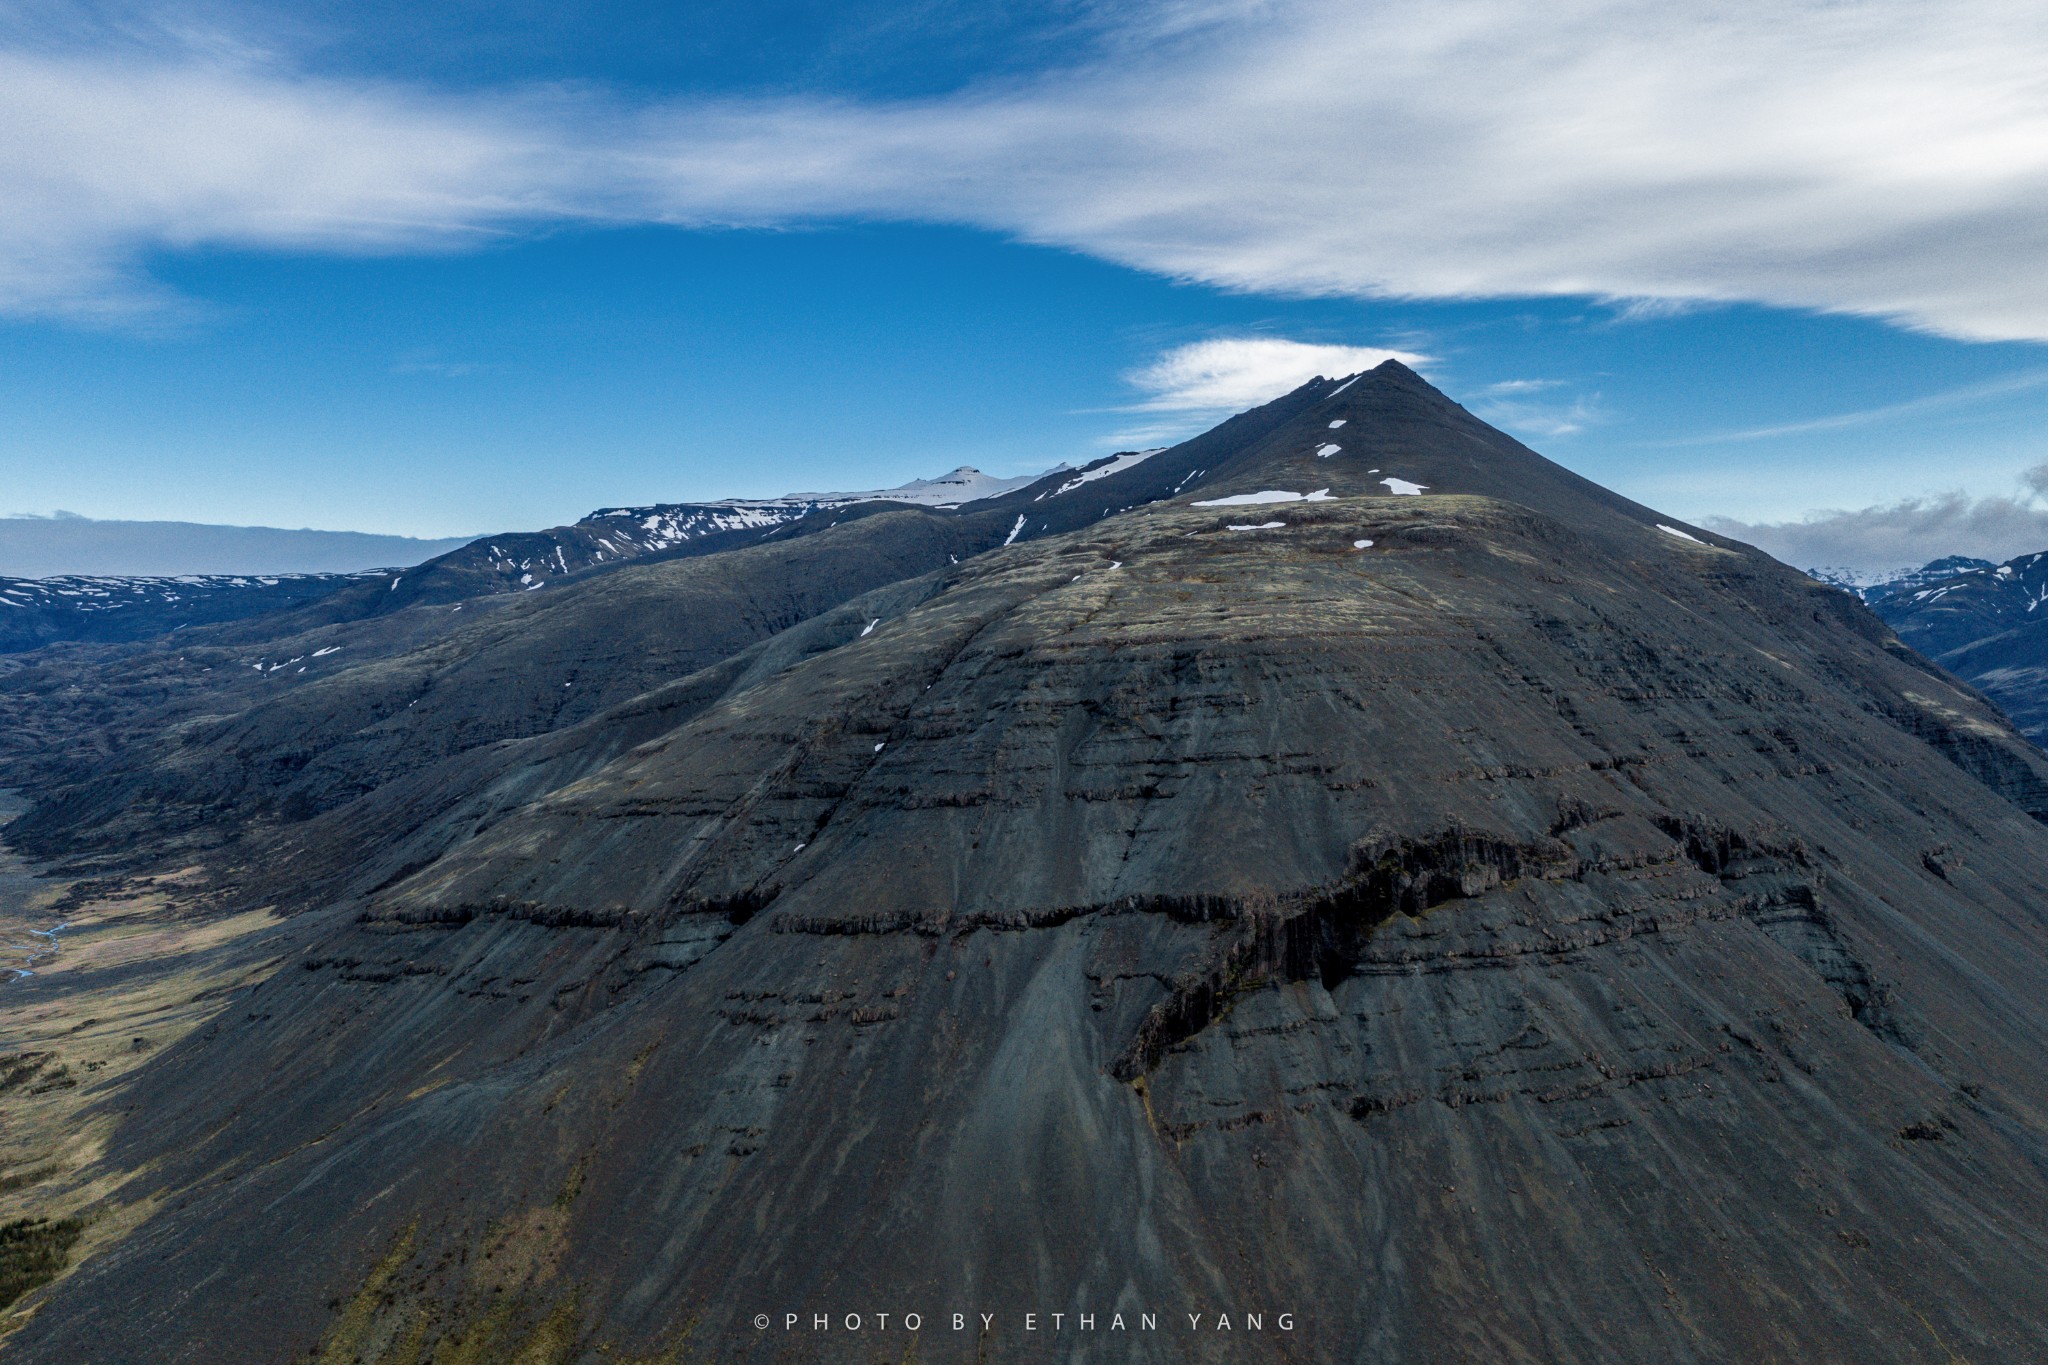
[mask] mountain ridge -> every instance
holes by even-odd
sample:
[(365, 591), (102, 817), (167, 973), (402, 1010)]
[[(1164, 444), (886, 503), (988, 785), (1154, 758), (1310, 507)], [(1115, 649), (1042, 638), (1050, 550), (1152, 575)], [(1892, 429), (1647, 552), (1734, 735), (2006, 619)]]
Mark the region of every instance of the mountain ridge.
[(1933, 574), (1872, 599), (1872, 608), (1912, 646), (1976, 686), (1998, 703), (2032, 741), (2048, 748), (2048, 613), (2040, 609), (2048, 599), (2048, 552), (2036, 552), (1995, 565), (1979, 560), (1947, 574)]

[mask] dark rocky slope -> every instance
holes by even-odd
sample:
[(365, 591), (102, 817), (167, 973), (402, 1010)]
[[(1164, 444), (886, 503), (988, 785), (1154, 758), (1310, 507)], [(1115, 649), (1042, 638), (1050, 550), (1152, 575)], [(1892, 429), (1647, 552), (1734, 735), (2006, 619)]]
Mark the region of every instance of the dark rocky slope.
[[(1265, 444), (1288, 420), (1346, 386), (1343, 380), (1320, 380), (1167, 452), (1121, 452), (1079, 469), (1061, 469), (1011, 494), (915, 509), (866, 494), (804, 496), (758, 504), (681, 504), (602, 511), (567, 529), (482, 539), (412, 569), (366, 578), (304, 606), (118, 646), (71, 644), (0, 662), (0, 779), (37, 792), (36, 812), (14, 828), (15, 842), (40, 855), (103, 864), (161, 861), (280, 820), (297, 821), (439, 757), (500, 738), (543, 733), (729, 653), (864, 590), (988, 548), (1074, 529), (1169, 494), (1226, 484), (1232, 472), (1328, 445), (1326, 421), (1306, 446)], [(1456, 441), (1571, 479), (1446, 404), (1463, 422)], [(926, 500), (1002, 486), (964, 469), (899, 491)]]
[[(142, 848), (161, 858), (181, 836), (203, 844), (276, 821), (294, 821), (352, 799), (392, 778), (477, 746), (560, 728), (709, 664), (863, 592), (976, 553), (994, 543), (993, 523), (897, 508), (776, 544), (629, 566), (559, 585), (547, 594), (488, 595), (449, 605), (419, 605), (395, 616), (305, 629), (294, 619), (255, 639), (218, 636), (124, 657), (120, 668), (140, 697), (94, 722), (104, 748), (82, 753), (70, 732), (85, 727), (20, 679), (9, 689), (60, 713), (42, 747), (53, 756), (30, 772), (43, 798), (10, 832), (20, 845), (47, 856), (82, 855), (100, 848)], [(76, 691), (79, 668), (41, 669)]]
[[(292, 861), (351, 885), (280, 929), (278, 972), (131, 1081), (103, 1176), (148, 1217), (58, 1285), (8, 1349), (20, 1361), (918, 1360), (1819, 1361), (2024, 1360), (2048, 1353), (2048, 827), (2048, 764), (1977, 694), (1909, 653), (1857, 603), (1745, 548), (1667, 521), (1546, 464), (1393, 367), (1293, 395), (1183, 470), (1169, 451), (1110, 478), (1209, 480), (1193, 494), (926, 571), (551, 732), (469, 748), (278, 833)], [(1239, 493), (1328, 490), (1325, 501), (1192, 507)], [(808, 1330), (812, 1312), (869, 1314), (867, 1335)], [(1159, 1332), (1108, 1334), (1116, 1312), (1160, 1314)], [(950, 1331), (951, 1312), (998, 1314), (992, 1334)], [(925, 1314), (917, 1343), (871, 1315)]]

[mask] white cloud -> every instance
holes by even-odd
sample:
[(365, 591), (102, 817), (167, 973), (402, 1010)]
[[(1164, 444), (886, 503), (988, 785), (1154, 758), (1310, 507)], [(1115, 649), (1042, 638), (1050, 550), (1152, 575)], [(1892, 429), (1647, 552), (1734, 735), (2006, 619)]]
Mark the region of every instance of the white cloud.
[(1483, 419), (1514, 434), (1551, 437), (1573, 435), (1605, 419), (1597, 394), (1545, 399), (1532, 396), (1558, 386), (1555, 381), (1510, 381), (1485, 387), (1468, 402), (1471, 409)]
[(152, 303), (134, 263), (152, 249), (206, 246), (375, 251), (438, 248), (548, 220), (768, 223), (853, 216), (970, 224), (1229, 289), (1435, 298), (1575, 294), (1608, 298), (1633, 316), (1677, 303), (1740, 300), (1869, 314), (1968, 338), (2048, 338), (2048, 9), (2033, 0), (1800, 0), (1732, 7), (1719, 0), (1464, 0), (1271, 0), (1155, 5), (1093, 61), (1000, 87), (896, 104), (788, 99), (627, 107), (586, 95), (452, 95), (300, 76), (220, 42), (146, 55), (14, 46), (0, 61), (0, 310), (117, 315)]
[(1960, 554), (2001, 561), (2048, 548), (2048, 463), (2025, 472), (2022, 489), (2012, 496), (1971, 498), (1959, 491), (1857, 510), (1815, 512), (1795, 522), (1752, 524), (1725, 518), (1706, 518), (1702, 524), (1724, 535), (1756, 545), (1782, 561), (1803, 569), (1826, 568), (1880, 575), (1921, 566), (1941, 557)]
[(125, 315), (161, 307), (164, 297), (135, 273), (135, 256), (148, 249), (218, 246), (353, 252), (446, 248), (519, 222), (593, 212), (590, 194), (565, 167), (577, 167), (552, 111), (532, 101), (482, 108), (399, 90), (290, 78), (207, 63), (0, 54), (0, 202), (0, 310), (18, 314)]
[(1315, 344), (1270, 337), (1215, 338), (1178, 346), (1126, 378), (1147, 396), (1134, 407), (1138, 411), (1204, 413), (1238, 411), (1270, 401), (1317, 376), (1348, 376), (1393, 359), (1413, 367), (1427, 363), (1427, 357), (1408, 352), (1330, 344)]

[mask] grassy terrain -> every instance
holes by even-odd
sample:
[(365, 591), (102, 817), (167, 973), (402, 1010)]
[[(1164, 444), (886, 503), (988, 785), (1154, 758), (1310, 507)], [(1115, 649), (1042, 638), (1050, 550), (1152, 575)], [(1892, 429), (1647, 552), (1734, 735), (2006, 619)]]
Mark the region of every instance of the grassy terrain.
[(8, 858), (13, 894), (0, 901), (0, 941), (28, 942), (27, 930), (64, 922), (55, 953), (37, 959), (33, 976), (0, 982), (0, 1230), (0, 1340), (34, 1312), (38, 1289), (137, 1225), (157, 1202), (129, 1186), (135, 1172), (115, 1169), (103, 1159), (122, 1091), (138, 1070), (218, 1013), (233, 989), (271, 970), (251, 936), (277, 922), (266, 909), (227, 916), (204, 910), (196, 868), (164, 876), (92, 883), (36, 882), (23, 894), (22, 865)]

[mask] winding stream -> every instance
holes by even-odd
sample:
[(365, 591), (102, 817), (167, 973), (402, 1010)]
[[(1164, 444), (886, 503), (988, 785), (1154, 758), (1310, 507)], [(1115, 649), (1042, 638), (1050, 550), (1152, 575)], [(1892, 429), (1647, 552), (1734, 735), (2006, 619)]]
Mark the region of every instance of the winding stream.
[(57, 936), (70, 925), (65, 921), (41, 928), (28, 927), (35, 916), (30, 907), (34, 894), (43, 887), (29, 867), (4, 842), (5, 825), (26, 809), (28, 803), (11, 790), (0, 789), (0, 941), (0, 954), (7, 959), (0, 962), (0, 985), (34, 975), (34, 965), (58, 953)]

